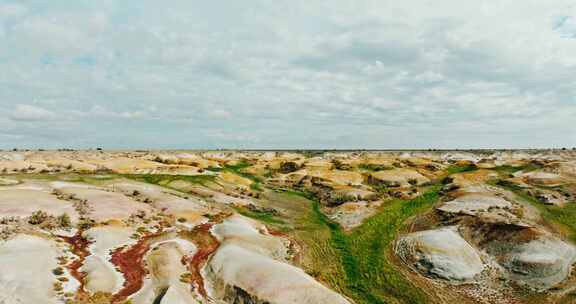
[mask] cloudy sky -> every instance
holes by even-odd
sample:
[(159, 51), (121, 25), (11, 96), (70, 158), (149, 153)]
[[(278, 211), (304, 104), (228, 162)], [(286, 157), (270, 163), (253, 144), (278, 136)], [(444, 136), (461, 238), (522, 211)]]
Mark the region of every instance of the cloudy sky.
[(420, 148), (553, 147), (576, 146), (576, 2), (572, 0), (272, 0), (170, 0), (0, 0), (0, 148), (24, 147), (186, 148)]

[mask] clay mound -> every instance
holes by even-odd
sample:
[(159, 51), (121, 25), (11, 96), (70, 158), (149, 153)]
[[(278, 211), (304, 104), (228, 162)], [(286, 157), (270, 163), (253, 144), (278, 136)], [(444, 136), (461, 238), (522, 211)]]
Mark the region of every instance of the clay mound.
[[(311, 169), (307, 171), (308, 176), (317, 177), (325, 181), (325, 183), (333, 188), (337, 188), (341, 186), (356, 185), (362, 184), (364, 178), (361, 173), (352, 171), (337, 170), (319, 169)], [(301, 170), (296, 172), (297, 173), (305, 170)]]
[(345, 298), (320, 284), (302, 270), (293, 266), (283, 263), (233, 244), (222, 245), (212, 258), (206, 270), (213, 279), (214, 294), (217, 298), (230, 300), (228, 303), (266, 303), (289, 304), (315, 304), (319, 303), (350, 304)]
[(434, 230), (423, 231), (410, 234), (401, 238), (397, 243), (395, 247), (395, 252), (406, 264), (410, 265), (423, 274), (432, 277), (441, 278), (449, 281), (458, 282), (469, 281), (484, 270), (484, 266), (476, 249), (464, 240), (456, 231), (454, 227), (450, 227)]
[(392, 170), (387, 170), (375, 172), (370, 174), (370, 178), (376, 183), (383, 183), (389, 185), (394, 185), (404, 187), (410, 187), (412, 182), (417, 185), (421, 185), (430, 181), (429, 179), (418, 172), (414, 170), (406, 169), (394, 169)]
[(124, 279), (122, 275), (110, 261), (112, 251), (118, 247), (131, 244), (135, 242), (130, 236), (135, 233), (135, 229), (119, 226), (103, 226), (92, 228), (84, 232), (83, 236), (92, 241), (89, 249), (91, 254), (86, 258), (81, 270), (86, 273), (86, 289), (93, 293), (100, 291), (114, 293), (121, 289)]
[(555, 173), (540, 171), (531, 172), (523, 174), (522, 175), (525, 181), (532, 184), (548, 186), (558, 186), (563, 184), (567, 181), (560, 175)]
[(510, 273), (511, 279), (527, 285), (537, 290), (546, 290), (561, 282), (569, 276), (572, 264), (576, 263), (576, 248), (558, 239), (550, 237), (534, 240), (516, 247), (510, 252), (501, 258), (501, 263)]
[(329, 218), (342, 226), (346, 230), (350, 230), (361, 225), (366, 219), (372, 216), (378, 212), (378, 207), (382, 205), (382, 201), (369, 202), (365, 201), (359, 201), (355, 202), (348, 202), (333, 208), (327, 210)]
[(137, 304), (160, 303), (175, 304), (196, 303), (200, 303), (195, 299), (193, 294), (190, 290), (189, 284), (182, 280), (182, 275), (186, 273), (188, 269), (182, 262), (186, 256), (192, 256), (196, 251), (196, 247), (192, 244), (180, 239), (174, 239), (165, 241), (158, 244), (146, 255), (146, 264), (148, 268), (149, 276), (145, 280), (143, 287), (135, 296), (131, 298), (131, 303)]
[(463, 214), (475, 216), (481, 213), (496, 209), (508, 209), (512, 207), (511, 203), (501, 198), (487, 194), (473, 193), (469, 194), (466, 194), (454, 200), (449, 202), (438, 208), (438, 210), (448, 213)]
[(203, 215), (211, 213), (210, 209), (207, 203), (195, 197), (186, 196), (186, 198), (182, 198), (182, 195), (175, 191), (158, 186), (144, 183), (126, 180), (118, 181), (115, 180), (109, 184), (109, 187), (141, 201), (145, 201), (155, 208), (169, 214), (173, 215), (178, 218), (185, 218), (186, 222), (193, 226), (208, 221)]
[(453, 174), (452, 176), (454, 179), (454, 184), (455, 184), (461, 187), (465, 187), (484, 184), (489, 179), (497, 177), (497, 173), (493, 172), (489, 170), (484, 170), (480, 169), (472, 172), (468, 172)]
[(213, 233), (222, 244), (203, 271), (210, 280), (211, 297), (230, 303), (254, 303), (303, 304), (329, 303), (338, 304), (349, 304), (350, 302), (337, 293), (320, 284), (302, 270), (284, 262), (286, 253), (286, 249), (281, 238), (268, 235), (264, 226), (243, 217), (236, 215), (228, 219), (224, 223), (214, 226)]

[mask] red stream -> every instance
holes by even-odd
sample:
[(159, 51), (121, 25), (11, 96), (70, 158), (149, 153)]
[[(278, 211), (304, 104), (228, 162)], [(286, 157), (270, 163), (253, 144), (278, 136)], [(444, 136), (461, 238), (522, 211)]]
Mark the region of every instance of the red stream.
[(220, 244), (211, 234), (210, 231), (213, 225), (212, 223), (207, 223), (195, 227), (191, 234), (192, 238), (199, 249), (198, 250), (193, 257), (183, 257), (183, 263), (187, 264), (190, 272), (192, 274), (191, 281), (192, 288), (196, 290), (201, 296), (206, 297), (207, 295), (204, 285), (201, 269), (209, 258), (218, 248)]
[(72, 251), (78, 258), (71, 263), (66, 266), (69, 270), (71, 274), (80, 284), (78, 291), (79, 295), (86, 294), (85, 285), (85, 278), (87, 274), (79, 270), (83, 265), (86, 257), (90, 255), (88, 248), (91, 242), (82, 236), (84, 230), (79, 230), (75, 235), (71, 237), (65, 236), (59, 236), (72, 247)]

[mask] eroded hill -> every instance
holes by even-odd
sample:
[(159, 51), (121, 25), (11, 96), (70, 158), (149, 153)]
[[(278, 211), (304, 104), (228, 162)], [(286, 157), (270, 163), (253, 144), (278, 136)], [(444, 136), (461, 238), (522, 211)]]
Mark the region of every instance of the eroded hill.
[(0, 303), (451, 303), (574, 303), (576, 299), (576, 277), (573, 271), (576, 253), (576, 153), (570, 151), (398, 152), (295, 153), (289, 152), (163, 152), (43, 151), (39, 152), (0, 152)]

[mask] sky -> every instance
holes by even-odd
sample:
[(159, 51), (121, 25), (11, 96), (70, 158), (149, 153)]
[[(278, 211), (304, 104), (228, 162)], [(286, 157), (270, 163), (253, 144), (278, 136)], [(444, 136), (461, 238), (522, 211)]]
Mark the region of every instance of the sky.
[(255, 148), (266, 149), (535, 148), (576, 146), (576, 2), (572, 0), (272, 0), (169, 0), (0, 0), (0, 148), (45, 148), (174, 149)]

